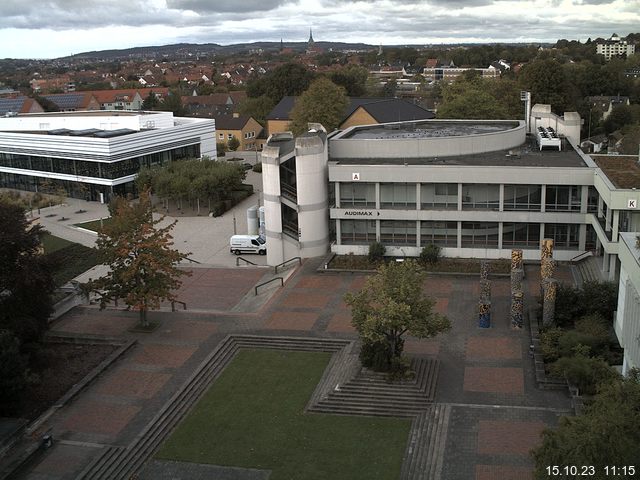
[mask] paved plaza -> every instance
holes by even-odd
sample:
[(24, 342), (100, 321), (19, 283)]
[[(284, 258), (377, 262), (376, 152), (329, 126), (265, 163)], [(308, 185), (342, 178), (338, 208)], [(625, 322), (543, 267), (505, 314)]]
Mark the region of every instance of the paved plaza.
[[(161, 324), (154, 332), (146, 334), (129, 331), (137, 323), (137, 314), (119, 309), (101, 311), (93, 306), (78, 307), (59, 319), (52, 327), (54, 331), (138, 340), (136, 345), (82, 392), (78, 398), (52, 416), (48, 423), (55, 438), (54, 446), (29, 469), (22, 478), (37, 480), (73, 479), (107, 446), (127, 447), (221, 340), (231, 333), (304, 336), (355, 339), (356, 335), (350, 324), (350, 312), (343, 300), (344, 294), (361, 288), (367, 276), (355, 274), (329, 274), (315, 272), (320, 260), (307, 261), (293, 272), (283, 288), (272, 290), (269, 301), (248, 312), (237, 312), (235, 306), (253, 293), (253, 285), (265, 276), (265, 268), (194, 268), (181, 293), (187, 297), (188, 310), (172, 312), (166, 308), (149, 315)], [(436, 300), (436, 309), (451, 318), (453, 330), (435, 339), (423, 340), (407, 338), (406, 353), (437, 357), (441, 363), (435, 403), (450, 405), (441, 480), (530, 479), (532, 464), (527, 452), (538, 443), (541, 429), (556, 424), (560, 415), (571, 412), (566, 394), (536, 389), (532, 361), (528, 353), (528, 331), (513, 331), (509, 324), (509, 278), (501, 277), (492, 280), (492, 328), (478, 329), (475, 307), (479, 293), (478, 277), (434, 275), (425, 280), (424, 290)], [(533, 267), (527, 267), (527, 292), (536, 293), (538, 278)], [(562, 266), (560, 274), (570, 278)], [(159, 469), (157, 462), (148, 468)]]

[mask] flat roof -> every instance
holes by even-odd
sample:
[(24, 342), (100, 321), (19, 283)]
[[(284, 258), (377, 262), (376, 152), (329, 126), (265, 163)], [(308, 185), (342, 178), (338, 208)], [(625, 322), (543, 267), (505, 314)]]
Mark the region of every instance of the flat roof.
[(102, 116), (106, 117), (123, 116), (130, 116), (153, 115), (167, 112), (155, 111), (138, 111), (116, 110), (81, 110), (77, 111), (49, 112), (28, 113), (18, 114), (17, 117), (50, 117), (89, 116)]
[(540, 151), (534, 137), (528, 136), (526, 142), (519, 147), (506, 150), (479, 153), (466, 155), (441, 157), (401, 158), (336, 158), (330, 157), (330, 162), (343, 165), (450, 165), (473, 166), (502, 166), (541, 167), (545, 168), (554, 167), (589, 167), (568, 142), (563, 141), (563, 150), (546, 148)]
[(640, 188), (640, 171), (639, 158), (634, 155), (629, 156), (609, 155), (593, 155), (592, 153), (591, 157), (602, 170), (615, 187), (621, 189), (625, 189)]
[(425, 138), (467, 136), (498, 132), (510, 130), (518, 127), (519, 123), (515, 121), (489, 122), (485, 121), (469, 121), (431, 120), (426, 122), (422, 121), (385, 124), (381, 125), (359, 126), (342, 136), (343, 139), (392, 139)]

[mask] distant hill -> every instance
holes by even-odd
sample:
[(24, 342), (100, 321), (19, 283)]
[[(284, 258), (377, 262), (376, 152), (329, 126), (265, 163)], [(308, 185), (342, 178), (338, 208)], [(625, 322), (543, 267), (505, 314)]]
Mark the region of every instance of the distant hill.
[[(107, 50), (85, 52), (62, 58), (66, 59), (107, 60), (158, 57), (192, 57), (200, 55), (223, 54), (236, 54), (260, 49), (267, 51), (276, 52), (281, 48), (281, 42), (253, 42), (228, 45), (221, 45), (213, 43), (197, 44), (184, 43), (159, 46), (136, 47), (116, 50)], [(370, 50), (378, 47), (362, 43), (324, 42), (315, 42), (315, 45), (325, 50)], [(303, 51), (307, 46), (307, 42), (284, 42), (282, 45), (286, 48), (290, 48), (296, 51)]]

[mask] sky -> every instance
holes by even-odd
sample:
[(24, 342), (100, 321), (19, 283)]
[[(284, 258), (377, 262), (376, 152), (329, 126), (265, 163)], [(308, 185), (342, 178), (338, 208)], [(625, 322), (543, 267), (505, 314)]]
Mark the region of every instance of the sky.
[(584, 41), (588, 38), (609, 37), (614, 33), (624, 36), (640, 30), (640, 0), (537, 0), (533, 1), (479, 0), (248, 0), (241, 1), (211, 0), (0, 0), (0, 58), (55, 58), (88, 51), (184, 43), (216, 43), (224, 45), (257, 41), (301, 42), (308, 39), (310, 27), (315, 41), (361, 42), (376, 45), (433, 44), (452, 43), (553, 42), (562, 38)]

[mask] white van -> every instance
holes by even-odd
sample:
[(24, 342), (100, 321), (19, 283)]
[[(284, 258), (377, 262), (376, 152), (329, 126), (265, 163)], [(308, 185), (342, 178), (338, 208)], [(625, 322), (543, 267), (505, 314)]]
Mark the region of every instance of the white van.
[(230, 239), (230, 252), (239, 255), (243, 252), (257, 253), (261, 255), (266, 255), (266, 243), (265, 239), (258, 235), (233, 235)]

